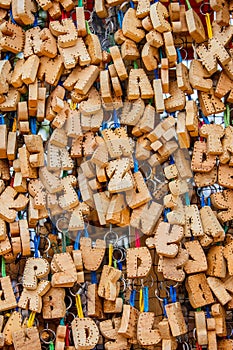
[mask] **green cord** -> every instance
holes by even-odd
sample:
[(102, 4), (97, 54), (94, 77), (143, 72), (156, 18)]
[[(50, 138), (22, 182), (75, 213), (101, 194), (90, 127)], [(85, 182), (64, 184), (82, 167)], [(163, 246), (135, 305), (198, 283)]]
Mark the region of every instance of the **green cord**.
[(78, 7), (83, 7), (83, 1), (82, 0), (78, 0)]
[(138, 69), (138, 65), (136, 59), (134, 62), (134, 69)]
[(52, 341), (51, 341), (49, 345), (49, 350), (54, 350), (54, 345)]
[(192, 9), (191, 5), (189, 1), (190, 0), (186, 0), (186, 5), (187, 3), (188, 10)]
[(91, 33), (88, 21), (86, 19), (85, 24), (86, 22), (86, 28), (88, 36), (90, 33), (91, 35)]
[(6, 277), (6, 268), (5, 259), (2, 255), (1, 267), (1, 271), (2, 277)]
[(66, 253), (66, 235), (67, 231), (63, 231), (62, 234), (62, 252), (65, 253)]

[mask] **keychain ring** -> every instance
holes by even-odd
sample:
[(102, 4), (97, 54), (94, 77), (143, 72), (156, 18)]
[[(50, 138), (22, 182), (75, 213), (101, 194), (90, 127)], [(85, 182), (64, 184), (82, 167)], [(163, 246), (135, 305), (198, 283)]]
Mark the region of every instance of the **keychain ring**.
[(60, 218), (59, 218), (56, 223), (56, 227), (59, 232), (63, 233), (63, 232), (68, 230), (68, 226), (67, 229), (65, 230), (61, 228), (59, 228), (59, 225), (61, 222), (63, 220), (67, 222), (69, 225), (69, 220), (64, 216)]
[(124, 12), (125, 7), (130, 3), (127, 1), (126, 1), (121, 4), (119, 10), (120, 8), (120, 11)]
[[(143, 278), (141, 278), (141, 283), (142, 287), (146, 287), (151, 288), (153, 287), (154, 283), (153, 277), (150, 275), (151, 282), (149, 286), (149, 282), (150, 282), (147, 277)], [(148, 286), (147, 284), (148, 282)]]
[[(123, 262), (125, 260), (123, 251), (118, 247), (114, 247), (113, 250), (112, 256), (113, 260), (119, 262)], [(121, 256), (120, 259), (116, 259), (114, 256), (114, 251), (118, 252), (116, 251), (120, 252)]]
[(51, 242), (49, 238), (47, 237), (49, 236), (43, 236), (43, 238), (47, 240), (48, 244), (48, 248), (47, 246), (46, 250), (43, 251), (44, 255), (46, 253), (48, 253), (48, 252), (51, 248)]
[(75, 285), (80, 286), (80, 287), (76, 293), (74, 293), (71, 289), (70, 287), (69, 289), (69, 293), (70, 291), (71, 296), (76, 297), (77, 294), (81, 294), (81, 292), (85, 290), (86, 284), (86, 282), (82, 283), (84, 284), (79, 283), (75, 282), (77, 283), (72, 287), (72, 289)]
[[(108, 231), (104, 236), (104, 241), (106, 242), (108, 241), (113, 244), (116, 244), (119, 238), (117, 233), (113, 231)], [(113, 236), (115, 236), (115, 240), (108, 239), (108, 235), (109, 237), (112, 233)]]
[(142, 285), (141, 284), (141, 280), (139, 285), (135, 285), (135, 280), (139, 279), (138, 278), (134, 278), (133, 280), (132, 278), (132, 290), (140, 291), (139, 290), (141, 289)]
[[(145, 179), (146, 181), (150, 179), (152, 173), (152, 169), (150, 165), (147, 163), (143, 162), (139, 167), (139, 171), (141, 168), (143, 173), (145, 177)], [(143, 171), (143, 167), (147, 168), (149, 168), (144, 170), (146, 171)], [(148, 170), (148, 174), (147, 174), (146, 170)]]
[(181, 51), (185, 52), (185, 57), (183, 58), (181, 54), (182, 60), (186, 60), (188, 56), (188, 53), (186, 49), (182, 47), (183, 48), (177, 48), (177, 51), (178, 49), (181, 53)]
[[(75, 317), (74, 313), (70, 312), (66, 312), (64, 319), (66, 321), (69, 315), (71, 315), (73, 318), (71, 322), (73, 321), (74, 318), (75, 320), (76, 316)], [(67, 322), (65, 322), (65, 323), (66, 323)]]
[[(50, 343), (55, 341), (56, 337), (56, 335), (54, 331), (48, 328), (46, 329), (44, 329), (40, 331), (39, 336), (41, 341), (45, 344), (49, 345)], [(42, 338), (42, 334), (43, 332), (47, 332), (47, 334), (49, 334), (51, 336), (53, 337), (49, 340), (51, 341), (47, 341)]]
[(66, 308), (66, 312), (67, 311), (72, 307), (72, 300), (71, 296), (67, 295), (66, 294), (66, 298), (70, 299), (69, 300), (69, 304)]
[[(179, 50), (183, 49), (185, 43), (183, 38), (181, 37), (177, 37), (174, 41), (174, 43), (175, 47)], [(176, 47), (177, 44), (176, 43), (177, 38), (179, 40), (181, 40), (181, 44), (180, 47)]]
[(204, 16), (207, 14), (212, 15), (213, 11), (211, 10), (207, 12), (204, 12), (203, 9), (204, 6), (208, 5), (210, 9), (210, 3), (208, 2), (203, 2), (200, 6), (199, 11), (200, 9), (200, 13)]
[(123, 283), (123, 288), (122, 292), (124, 293), (125, 292), (127, 287), (126, 284), (126, 280), (123, 278), (119, 281)]

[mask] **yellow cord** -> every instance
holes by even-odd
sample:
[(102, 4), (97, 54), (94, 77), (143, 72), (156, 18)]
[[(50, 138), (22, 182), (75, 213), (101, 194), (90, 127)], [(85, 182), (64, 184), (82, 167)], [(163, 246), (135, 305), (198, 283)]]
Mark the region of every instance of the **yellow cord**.
[(33, 310), (30, 315), (27, 323), (27, 327), (32, 327), (33, 326), (36, 314), (35, 310), (34, 312)]
[(77, 106), (78, 105), (74, 102), (72, 101), (71, 100), (70, 105), (71, 110), (75, 110)]
[(12, 132), (16, 132), (17, 128), (17, 121), (15, 117), (13, 123), (12, 128)]
[(109, 266), (112, 266), (112, 262), (113, 250), (113, 245), (111, 244), (109, 244)]
[(139, 306), (140, 312), (143, 312), (144, 310), (144, 305), (143, 294), (143, 290), (141, 287), (139, 294)]
[(207, 13), (206, 12), (205, 17), (207, 27), (208, 37), (210, 39), (212, 39), (213, 36), (211, 23), (210, 19), (210, 15), (211, 14)]
[(81, 299), (80, 294), (76, 294), (76, 306), (79, 319), (80, 318), (84, 318), (82, 307)]

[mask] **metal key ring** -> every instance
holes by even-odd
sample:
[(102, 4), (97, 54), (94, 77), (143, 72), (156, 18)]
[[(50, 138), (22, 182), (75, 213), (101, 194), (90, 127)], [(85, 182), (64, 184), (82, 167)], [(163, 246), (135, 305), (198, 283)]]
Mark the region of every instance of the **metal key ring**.
[(71, 312), (67, 312), (65, 315), (64, 320), (66, 325), (67, 322), (66, 322), (70, 314), (72, 317), (73, 318), (72, 321), (70, 323), (73, 321), (74, 318), (75, 319), (76, 318), (75, 314)]
[[(150, 278), (151, 282), (148, 280), (150, 279), (147, 277), (141, 278), (141, 286), (144, 287), (152, 288), (154, 284), (154, 280), (152, 276), (150, 274)], [(149, 286), (149, 282), (150, 282), (150, 284)]]
[(67, 311), (72, 307), (72, 302), (73, 304), (71, 296), (67, 295), (66, 294), (65, 298), (69, 299), (69, 304), (66, 308), (66, 312)]
[(67, 218), (64, 216), (60, 218), (56, 221), (56, 227), (59, 232), (63, 233), (63, 232), (68, 230), (68, 226), (67, 225), (67, 229), (64, 229), (63, 227), (63, 229), (59, 227), (59, 223), (60, 224), (62, 220), (67, 222), (69, 226), (69, 222), (68, 218)]
[[(120, 249), (122, 248), (116, 247), (113, 248), (112, 256), (113, 260), (119, 262), (123, 262), (125, 260), (123, 251)], [(120, 252), (121, 256), (120, 259), (115, 258), (114, 255), (114, 251), (116, 252)]]
[[(55, 341), (56, 337), (56, 335), (54, 331), (48, 328), (44, 328), (46, 329), (41, 330), (39, 333), (40, 340), (45, 344), (49, 345), (50, 343)], [(48, 333), (51, 337), (52, 338), (48, 341), (44, 340), (42, 337), (43, 332), (47, 332), (47, 335)]]
[[(184, 39), (180, 37), (176, 37), (178, 38), (175, 38), (174, 43), (175, 47), (179, 50), (183, 49), (184, 47), (184, 43), (185, 45)], [(181, 40), (181, 45), (178, 47), (175, 46), (178, 45), (176, 42), (178, 40)]]
[[(110, 230), (110, 231), (107, 232), (104, 236), (104, 241), (107, 243), (109, 240), (109, 243), (114, 245), (115, 244), (116, 244), (119, 238), (118, 239), (118, 234), (115, 232)], [(108, 235), (109, 236), (111, 235), (115, 236), (115, 240), (108, 239)]]
[[(210, 15), (212, 15), (213, 11), (210, 6), (210, 3), (208, 2), (203, 2), (200, 6), (199, 11), (200, 9), (200, 13), (204, 16), (208, 13)], [(206, 6), (208, 6), (210, 10), (209, 10), (206, 12), (203, 11), (203, 7)]]
[[(152, 172), (152, 168), (148, 163), (144, 162), (139, 166), (139, 170), (144, 174), (145, 178), (146, 181), (150, 179), (151, 177)], [(143, 171), (143, 169), (145, 166), (145, 171)]]
[(183, 58), (181, 54), (182, 60), (186, 60), (188, 56), (188, 53), (186, 49), (182, 47), (183, 48), (177, 48), (181, 53), (181, 51), (185, 52), (185, 57)]
[(72, 290), (73, 287), (74, 289), (75, 284), (72, 288), (69, 288), (69, 294), (70, 292), (71, 296), (76, 297), (77, 294), (82, 294), (86, 287), (86, 282), (83, 283), (83, 284), (76, 282), (76, 285), (80, 287), (79, 288), (77, 292), (75, 294)]
[(42, 236), (43, 238), (47, 240), (48, 244), (48, 248), (47, 246), (46, 250), (43, 251), (43, 254), (49, 253), (48, 252), (51, 248), (51, 242), (49, 238), (47, 237), (49, 236)]

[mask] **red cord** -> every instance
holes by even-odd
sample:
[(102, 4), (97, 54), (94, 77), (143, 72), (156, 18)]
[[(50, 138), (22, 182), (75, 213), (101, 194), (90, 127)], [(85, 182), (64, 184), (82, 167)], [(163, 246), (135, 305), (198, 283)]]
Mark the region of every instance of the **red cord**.
[(68, 323), (66, 326), (66, 330), (65, 343), (66, 346), (70, 346), (69, 339), (70, 332)]

